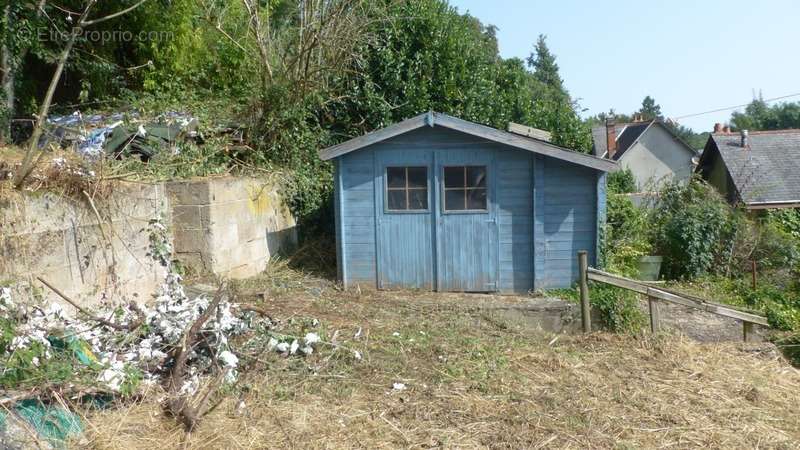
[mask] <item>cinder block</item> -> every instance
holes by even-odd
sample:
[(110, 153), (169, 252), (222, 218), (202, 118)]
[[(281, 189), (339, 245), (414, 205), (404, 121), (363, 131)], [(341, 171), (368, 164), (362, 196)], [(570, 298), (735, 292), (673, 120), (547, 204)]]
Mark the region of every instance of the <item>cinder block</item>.
[(214, 252), (232, 248), (240, 244), (240, 240), (238, 234), (238, 227), (234, 224), (229, 224), (225, 226), (215, 226), (210, 228), (211, 243), (210, 248)]
[(222, 203), (213, 203), (209, 206), (210, 210), (211, 226), (235, 224), (241, 221), (245, 221), (252, 220), (247, 210), (246, 201), (242, 200), (237, 200), (237, 201)]
[(247, 187), (253, 183), (252, 179), (237, 177), (224, 177), (222, 178), (216, 178), (209, 180), (209, 192), (210, 203), (219, 204), (246, 200)]
[(185, 230), (203, 230), (203, 223), (201, 217), (201, 208), (208, 208), (194, 205), (185, 206), (183, 205), (177, 205), (172, 208), (173, 214), (173, 228), (176, 234)]
[(183, 181), (169, 182), (166, 186), (168, 196), (173, 207), (179, 205), (204, 205), (210, 203), (209, 186), (207, 180), (185, 180)]
[(192, 252), (209, 252), (213, 248), (210, 241), (213, 236), (206, 230), (185, 230), (175, 233), (173, 245), (175, 252), (181, 253)]

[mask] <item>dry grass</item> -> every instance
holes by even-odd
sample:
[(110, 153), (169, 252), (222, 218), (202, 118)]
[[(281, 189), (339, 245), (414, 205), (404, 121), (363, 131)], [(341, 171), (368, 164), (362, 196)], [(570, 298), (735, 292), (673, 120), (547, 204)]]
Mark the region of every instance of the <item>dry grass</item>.
[[(322, 322), (322, 336), (363, 352), (363, 361), (356, 361), (350, 352), (323, 350), (304, 360), (264, 354), (232, 393), (191, 436), (184, 436), (181, 428), (160, 412), (156, 392), (134, 406), (88, 413), (88, 446), (96, 449), (241, 448), (395, 448), (399, 447), (604, 448), (708, 447), (721, 448), (796, 448), (800, 440), (800, 420), (795, 412), (800, 400), (800, 374), (769, 348), (730, 344), (697, 344), (679, 336), (634, 338), (598, 333), (587, 336), (551, 336), (508, 327), (457, 306), (473, 299), (424, 293), (342, 293), (325, 281), (294, 275), (283, 267), (279, 272), (239, 285), (240, 296), (268, 292), (267, 306), (291, 329), (304, 321), (292, 319), (315, 317)], [(407, 384), (406, 391), (392, 391), (393, 381)], [(360, 327), (361, 337), (353, 338)]]
[[(79, 155), (72, 151), (61, 149), (56, 149), (40, 153), (41, 157), (23, 186), (24, 190), (29, 192), (48, 193), (78, 199), (85, 200), (83, 192), (87, 192), (94, 198), (108, 196), (112, 189), (111, 182), (115, 179), (114, 174), (106, 173), (107, 168), (104, 164), (88, 162)], [(24, 151), (17, 147), (0, 147), (0, 200), (11, 200), (20, 194), (14, 189), (11, 177), (14, 171), (18, 170), (24, 157)]]

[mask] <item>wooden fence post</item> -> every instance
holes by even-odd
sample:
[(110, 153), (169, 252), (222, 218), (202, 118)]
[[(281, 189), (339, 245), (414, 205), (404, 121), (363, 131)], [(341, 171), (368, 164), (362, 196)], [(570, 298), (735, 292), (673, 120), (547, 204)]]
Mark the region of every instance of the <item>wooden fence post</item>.
[(754, 333), (753, 323), (745, 321), (742, 322), (743, 326), (743, 341), (746, 342), (750, 342), (752, 339), (753, 331)]
[(586, 333), (591, 332), (591, 318), (588, 285), (588, 254), (586, 250), (582, 250), (578, 252), (579, 276), (580, 299), (581, 307), (581, 314), (583, 330)]
[(652, 333), (657, 333), (660, 329), (660, 319), (659, 304), (657, 299), (651, 296), (648, 296), (648, 304), (649, 308), (650, 320), (651, 329)]

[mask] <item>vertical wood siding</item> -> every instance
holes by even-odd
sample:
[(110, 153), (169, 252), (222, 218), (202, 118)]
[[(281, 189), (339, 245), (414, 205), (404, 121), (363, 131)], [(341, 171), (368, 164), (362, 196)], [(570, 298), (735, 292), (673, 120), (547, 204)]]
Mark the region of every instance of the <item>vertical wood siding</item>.
[[(605, 177), (593, 170), (551, 158), (515, 149), (443, 128), (422, 128), (337, 158), (335, 197), (340, 277), (347, 286), (368, 285), (384, 288), (414, 288), (448, 290), (474, 290), (478, 281), (499, 291), (523, 293), (531, 289), (570, 287), (577, 278), (576, 251), (589, 250), (591, 261), (596, 261), (598, 246), (597, 232), (604, 222), (605, 194)], [(489, 165), (489, 214), (441, 214), (441, 166), (451, 164)], [(428, 167), (429, 180), (428, 199), (430, 210), (425, 213), (394, 214), (384, 209), (384, 170), (387, 165)]]
[(540, 264), (536, 269), (537, 289), (560, 288), (570, 287), (578, 278), (577, 251), (588, 250), (590, 261), (596, 261), (597, 241), (598, 176), (595, 171), (551, 158), (537, 156), (535, 164), (538, 169), (535, 174), (540, 177), (536, 181), (535, 194), (538, 201), (535, 207), (537, 224), (541, 231), (536, 237), (537, 260)]
[[(401, 147), (379, 143), (374, 146), (375, 156), (375, 215), (378, 219), (376, 228), (378, 240), (377, 253), (378, 287), (382, 289), (406, 288), (434, 290), (434, 231), (431, 211), (433, 203), (432, 196), (432, 152), (428, 147), (407, 145)], [(385, 167), (426, 167), (428, 175), (428, 211), (391, 212), (387, 210), (384, 201), (385, 185)]]
[[(465, 211), (452, 212), (442, 211), (440, 195), (436, 210), (440, 212), (436, 231), (438, 288), (443, 291), (470, 292), (493, 292), (498, 290), (498, 225), (496, 215), (496, 188), (500, 182), (496, 172), (494, 146), (480, 143), (476, 145), (466, 145), (462, 148), (437, 151), (435, 156), (437, 176), (442, 177), (444, 167), (453, 166), (486, 166), (487, 210), (471, 212)], [(441, 193), (441, 179), (437, 184)]]
[(347, 286), (362, 284), (376, 286), (376, 256), (374, 178), (374, 152), (370, 149), (364, 149), (342, 156), (339, 161), (337, 174), (340, 178), (341, 190), (339, 201), (341, 210), (337, 235), (342, 244), (343, 283)]
[(499, 230), (499, 282), (498, 287), (501, 292), (511, 292), (524, 293), (533, 288), (533, 238), (534, 234), (533, 219), (533, 157), (531, 153), (498, 147), (496, 151), (497, 191), (497, 215)]

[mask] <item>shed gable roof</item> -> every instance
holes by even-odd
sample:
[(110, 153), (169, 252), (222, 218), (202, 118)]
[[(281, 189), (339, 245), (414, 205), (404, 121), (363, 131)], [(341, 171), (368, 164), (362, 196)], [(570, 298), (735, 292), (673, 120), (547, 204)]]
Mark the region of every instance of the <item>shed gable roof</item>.
[[(709, 138), (709, 142), (719, 154), (743, 203), (750, 205), (767, 205), (771, 203), (783, 203), (800, 202), (800, 130), (779, 130), (781, 131), (749, 132), (747, 148), (742, 147), (740, 133), (712, 134)], [(712, 156), (706, 156), (704, 151), (704, 159)]]
[(431, 112), (425, 113), (322, 150), (318, 153), (322, 160), (330, 160), (365, 147), (426, 126), (439, 126), (482, 138), (494, 142), (544, 155), (601, 171), (608, 172), (615, 171), (618, 167), (615, 162), (563, 148), (547, 142), (463, 120), (442, 113)]

